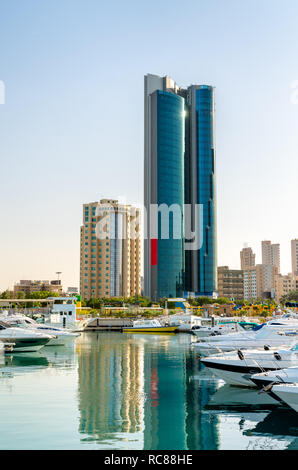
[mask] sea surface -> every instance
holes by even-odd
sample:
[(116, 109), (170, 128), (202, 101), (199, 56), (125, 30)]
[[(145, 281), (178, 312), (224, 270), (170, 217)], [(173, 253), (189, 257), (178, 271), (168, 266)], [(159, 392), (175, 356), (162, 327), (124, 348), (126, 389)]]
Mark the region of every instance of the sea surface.
[(91, 332), (82, 334), (70, 347), (45, 347), (38, 353), (17, 354), (0, 358), (0, 449), (98, 449), (113, 450), (117, 449), (174, 450), (256, 449), (268, 450), (298, 449), (298, 413), (281, 406), (266, 395), (253, 390), (228, 386), (213, 377), (200, 363), (194, 349), (189, 346), (194, 337), (186, 334), (170, 335), (154, 335), (107, 332)]

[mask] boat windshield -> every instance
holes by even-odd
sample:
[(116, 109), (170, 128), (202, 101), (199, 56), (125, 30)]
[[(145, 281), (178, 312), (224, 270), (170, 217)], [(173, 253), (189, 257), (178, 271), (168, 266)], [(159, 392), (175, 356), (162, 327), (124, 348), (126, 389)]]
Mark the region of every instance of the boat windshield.
[(251, 331), (257, 331), (263, 325), (259, 325), (255, 323), (251, 322), (239, 322), (239, 324), (244, 330)]
[(1, 320), (0, 321), (0, 329), (5, 329), (10, 327), (12, 326), (6, 323)]
[(134, 321), (133, 324), (135, 326), (144, 326), (142, 327), (149, 326), (161, 326), (159, 322), (156, 320), (142, 320), (138, 321)]
[(253, 329), (252, 327), (252, 331), (257, 331), (264, 327), (265, 325), (265, 323), (264, 323), (260, 325), (256, 325)]

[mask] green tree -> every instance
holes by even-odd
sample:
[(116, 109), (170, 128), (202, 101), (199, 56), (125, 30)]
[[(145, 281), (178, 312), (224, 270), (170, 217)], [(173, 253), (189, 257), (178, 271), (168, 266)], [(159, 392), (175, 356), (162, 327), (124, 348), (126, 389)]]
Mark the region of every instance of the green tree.
[(19, 291), (18, 293), (17, 291), (16, 298), (19, 299), (25, 299), (26, 297), (25, 292), (21, 291)]
[(284, 304), (287, 302), (298, 302), (298, 290), (294, 291), (292, 291), (288, 293), (288, 294), (281, 297), (280, 301), (283, 305)]

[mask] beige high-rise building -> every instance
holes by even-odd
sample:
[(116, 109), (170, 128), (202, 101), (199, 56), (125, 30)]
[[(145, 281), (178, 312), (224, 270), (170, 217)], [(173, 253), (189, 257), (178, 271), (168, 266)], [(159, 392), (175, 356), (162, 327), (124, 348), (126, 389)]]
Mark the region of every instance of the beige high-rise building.
[(292, 274), (293, 276), (297, 276), (298, 274), (298, 239), (295, 239), (291, 241), (291, 252), (292, 270)]
[(240, 253), (241, 266), (241, 270), (244, 270), (249, 269), (253, 267), (255, 267), (255, 255), (250, 247), (244, 247)]
[(103, 199), (99, 202), (94, 202), (83, 205), (83, 224), (81, 228), (80, 259), (80, 292), (83, 299), (87, 300), (91, 298), (108, 297), (127, 297), (141, 294), (140, 224), (140, 210), (132, 206), (119, 204), (117, 200)]
[(289, 294), (291, 291), (296, 290), (296, 281), (291, 274), (285, 275), (278, 274), (275, 278), (275, 299), (277, 303), (279, 303), (282, 296)]
[(262, 264), (264, 265), (268, 265), (275, 266), (277, 269), (279, 274), (280, 270), (280, 244), (272, 244), (271, 241), (262, 241)]
[(250, 300), (254, 299), (258, 297), (257, 292), (257, 281), (256, 277), (257, 277), (256, 269), (254, 268), (248, 268), (250, 269), (246, 269), (243, 271), (244, 289), (244, 299), (246, 300)]
[(269, 265), (260, 264), (252, 268), (248, 269), (244, 271), (244, 299), (249, 300), (258, 298), (262, 298), (275, 297), (275, 279), (278, 274), (277, 267)]
[(230, 299), (243, 299), (244, 295), (243, 270), (238, 270), (230, 269), (226, 266), (217, 268), (218, 278), (218, 297), (226, 297)]

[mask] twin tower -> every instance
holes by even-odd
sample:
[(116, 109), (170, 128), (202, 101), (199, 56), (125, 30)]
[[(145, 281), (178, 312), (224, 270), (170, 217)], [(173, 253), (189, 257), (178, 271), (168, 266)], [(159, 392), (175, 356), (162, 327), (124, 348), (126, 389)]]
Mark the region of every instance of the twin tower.
[(217, 291), (217, 255), (216, 210), (215, 157), (214, 119), (214, 90), (212, 86), (192, 85), (186, 89), (179, 88), (171, 78), (147, 74), (145, 78), (145, 127), (144, 190), (145, 221), (144, 246), (144, 293), (152, 299), (195, 296), (211, 296)]

